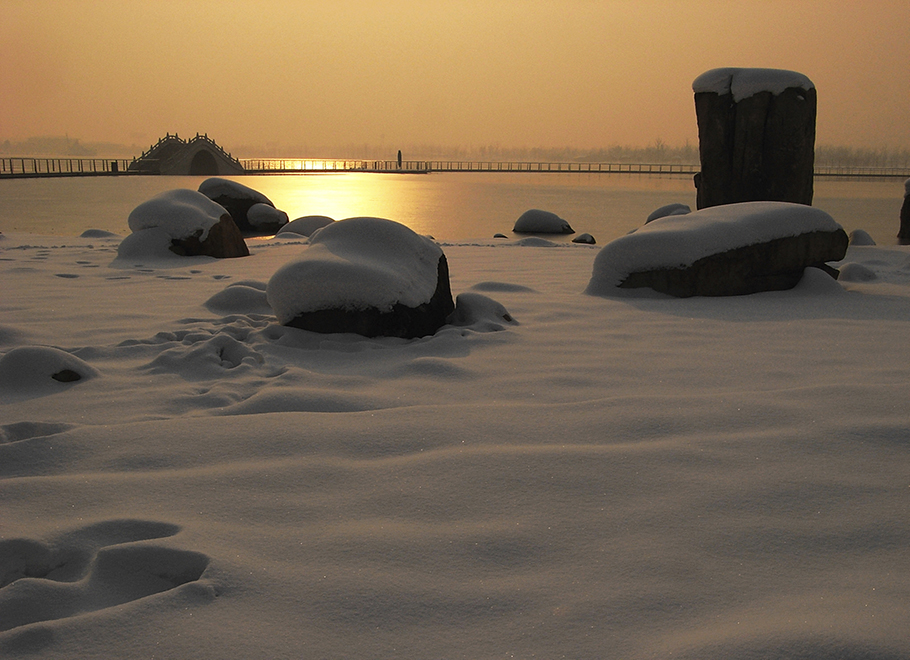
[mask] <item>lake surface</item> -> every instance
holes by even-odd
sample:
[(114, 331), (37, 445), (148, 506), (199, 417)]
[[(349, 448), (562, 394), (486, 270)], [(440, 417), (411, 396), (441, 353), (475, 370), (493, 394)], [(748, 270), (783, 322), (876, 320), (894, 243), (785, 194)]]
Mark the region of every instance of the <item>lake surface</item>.
[[(236, 180), (265, 194), (292, 219), (306, 215), (325, 215), (338, 219), (357, 216), (377, 216), (395, 220), (441, 241), (489, 238), (498, 232), (510, 236), (515, 221), (526, 209), (537, 208), (552, 211), (568, 221), (578, 233), (590, 232), (601, 245), (641, 225), (652, 210), (675, 201), (695, 208), (695, 190), (689, 175), (660, 175), (553, 173), (474, 173), (413, 175), (352, 173), (341, 174), (244, 176)], [(154, 177), (150, 176), (0, 180), (0, 231), (75, 237), (90, 228), (128, 234), (127, 218), (132, 209), (158, 193), (175, 188), (195, 189), (207, 177)], [(830, 213), (846, 230), (865, 229), (881, 245), (895, 244), (904, 189), (901, 179), (820, 179), (816, 179), (814, 205)]]

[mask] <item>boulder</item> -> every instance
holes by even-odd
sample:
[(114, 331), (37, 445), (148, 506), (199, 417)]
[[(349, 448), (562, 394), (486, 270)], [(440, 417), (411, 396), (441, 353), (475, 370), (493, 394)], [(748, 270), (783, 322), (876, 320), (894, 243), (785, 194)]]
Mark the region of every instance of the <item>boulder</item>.
[(230, 215), (225, 213), (216, 224), (212, 226), (204, 237), (202, 230), (198, 230), (189, 236), (179, 239), (172, 239), (169, 249), (180, 256), (208, 256), (218, 258), (232, 258), (249, 256), (249, 250), (239, 230)]
[(849, 245), (854, 246), (872, 246), (876, 245), (874, 239), (865, 230), (859, 229), (851, 231), (848, 235)]
[(300, 258), (281, 267), (270, 279), (267, 289), (268, 301), (281, 324), (321, 333), (356, 333), (367, 337), (386, 336), (414, 338), (433, 334), (446, 323), (446, 318), (454, 309), (445, 254), (434, 242), (393, 221), (377, 218), (351, 218), (328, 225), (311, 236), (309, 245)]
[(537, 233), (570, 234), (574, 232), (568, 222), (551, 212), (535, 209), (530, 209), (522, 214), (516, 222), (513, 228), (513, 232), (518, 233)]
[(214, 177), (205, 180), (200, 184), (198, 191), (213, 201), (224, 207), (232, 217), (243, 235), (248, 236), (258, 236), (274, 234), (275, 232), (260, 228), (251, 223), (248, 214), (250, 208), (256, 204), (264, 204), (274, 208), (274, 204), (263, 194), (242, 184), (223, 178)]
[(724, 204), (764, 200), (811, 204), (813, 195), (814, 153), (817, 96), (814, 84), (805, 76), (796, 72), (772, 69), (721, 68), (708, 71), (693, 82), (698, 129), (701, 172), (696, 178), (698, 209)]
[(789, 289), (798, 284), (806, 267), (818, 267), (836, 277), (836, 271), (825, 263), (844, 259), (848, 244), (847, 233), (824, 211), (803, 205), (777, 202), (750, 202), (713, 207), (688, 214), (660, 218), (605, 246), (595, 259), (592, 277), (586, 292), (595, 295), (619, 295), (621, 290), (645, 288), (678, 297), (743, 295), (764, 291)]
[(257, 233), (261, 235), (275, 235), (280, 231), (281, 227), (288, 224), (288, 215), (283, 211), (277, 209), (270, 205), (262, 203), (256, 203), (249, 208), (247, 212), (247, 220)]
[(334, 219), (326, 216), (316, 215), (311, 215), (298, 218), (281, 227), (278, 232), (278, 234), (289, 232), (308, 237), (317, 230), (334, 222)]
[(645, 224), (662, 217), (665, 217), (671, 215), (683, 215), (691, 212), (691, 208), (687, 205), (679, 203), (672, 203), (667, 205), (660, 207), (651, 213), (645, 220)]
[(899, 243), (904, 244), (910, 243), (910, 179), (905, 181), (905, 193), (903, 203), (900, 212), (900, 227), (898, 235)]
[(587, 244), (594, 245), (596, 242), (593, 236), (589, 233), (583, 233), (572, 239), (572, 243)]
[[(237, 226), (224, 208), (198, 192), (186, 189), (177, 189), (162, 193), (136, 207), (129, 215), (128, 224), (134, 236), (151, 232), (161, 235), (161, 240), (169, 240), (168, 248), (171, 252), (183, 256), (194, 256), (203, 255), (218, 258), (248, 257), (249, 251)], [(135, 243), (127, 238), (124, 243)]]

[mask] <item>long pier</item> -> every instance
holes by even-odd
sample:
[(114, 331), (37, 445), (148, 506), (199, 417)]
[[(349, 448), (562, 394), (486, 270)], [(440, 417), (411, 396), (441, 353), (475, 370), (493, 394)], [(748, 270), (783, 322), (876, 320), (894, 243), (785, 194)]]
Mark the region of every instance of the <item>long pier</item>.
[[(244, 174), (309, 174), (332, 173), (425, 174), (435, 172), (465, 172), (566, 173), (664, 175), (671, 174), (693, 175), (701, 169), (698, 164), (661, 163), (544, 162), (441, 160), (413, 161), (342, 159), (239, 159)], [(130, 167), (137, 159), (90, 159), (15, 157), (0, 158), (0, 178), (24, 178), (143, 175), (153, 174)], [(910, 178), (910, 167), (850, 167), (816, 166), (815, 177)]]

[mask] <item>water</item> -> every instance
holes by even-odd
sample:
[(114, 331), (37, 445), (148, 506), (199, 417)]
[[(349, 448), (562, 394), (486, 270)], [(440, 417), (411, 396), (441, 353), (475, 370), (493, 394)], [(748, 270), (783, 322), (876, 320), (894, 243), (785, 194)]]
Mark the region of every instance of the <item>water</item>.
[[(527, 209), (538, 208), (554, 212), (568, 221), (577, 232), (591, 233), (601, 245), (641, 225), (652, 210), (675, 201), (695, 208), (695, 191), (689, 175), (651, 175), (555, 173), (439, 173), (416, 175), (350, 173), (344, 174), (247, 176), (234, 179), (265, 194), (292, 219), (305, 215), (325, 215), (338, 219), (361, 215), (390, 218), (444, 242), (492, 237), (496, 232), (510, 236), (515, 220)], [(127, 218), (133, 208), (158, 193), (175, 188), (196, 188), (206, 177), (160, 177), (155, 176), (0, 180), (0, 231), (76, 237), (88, 228), (102, 229), (124, 235), (128, 233)], [(900, 207), (903, 200), (903, 181), (898, 179), (816, 179), (814, 205), (830, 213), (846, 230), (866, 229), (880, 246), (896, 244)], [(553, 240), (571, 240), (571, 236)]]

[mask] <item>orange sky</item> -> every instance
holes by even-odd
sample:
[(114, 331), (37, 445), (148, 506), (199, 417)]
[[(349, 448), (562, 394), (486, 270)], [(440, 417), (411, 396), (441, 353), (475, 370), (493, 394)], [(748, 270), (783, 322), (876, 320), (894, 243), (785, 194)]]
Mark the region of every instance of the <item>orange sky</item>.
[(910, 0), (547, 0), (334, 0), (328, 1), (58, 0), (0, 0), (0, 140), (51, 134), (148, 146), (166, 133), (207, 133), (229, 149), (234, 145), (398, 145), (592, 147), (697, 142), (691, 80), (707, 69), (722, 66), (759, 66), (798, 70), (814, 80), (819, 94), (818, 143), (829, 145), (910, 148)]

